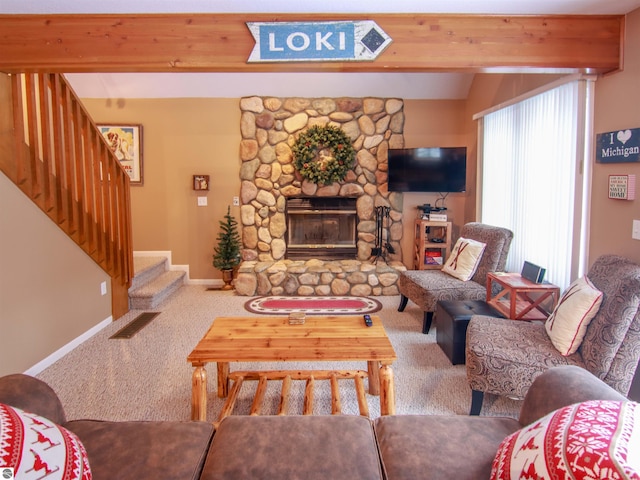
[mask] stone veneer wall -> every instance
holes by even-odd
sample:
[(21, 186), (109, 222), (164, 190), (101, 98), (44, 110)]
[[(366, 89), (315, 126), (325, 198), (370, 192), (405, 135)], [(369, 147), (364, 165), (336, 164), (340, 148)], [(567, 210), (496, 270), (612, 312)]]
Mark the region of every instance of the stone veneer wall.
[[(240, 146), (241, 168), (241, 218), (244, 266), (241, 266), (235, 289), (248, 295), (251, 288), (237, 287), (244, 282), (249, 271), (273, 269), (273, 263), (283, 261), (286, 251), (286, 225), (285, 212), (286, 198), (293, 196), (336, 196), (357, 197), (358, 232), (357, 245), (357, 260), (362, 263), (370, 259), (376, 233), (375, 206), (388, 206), (390, 210), (387, 240), (396, 252), (387, 256), (390, 263), (401, 266), (402, 212), (403, 197), (401, 193), (389, 192), (387, 186), (387, 152), (389, 148), (402, 148), (404, 144), (403, 130), (404, 124), (403, 100), (399, 99), (365, 98), (299, 98), (247, 97), (240, 100), (242, 141)], [(303, 179), (293, 166), (292, 148), (299, 133), (314, 125), (330, 124), (341, 128), (352, 141), (356, 152), (356, 164), (343, 181), (326, 186), (313, 184)]]

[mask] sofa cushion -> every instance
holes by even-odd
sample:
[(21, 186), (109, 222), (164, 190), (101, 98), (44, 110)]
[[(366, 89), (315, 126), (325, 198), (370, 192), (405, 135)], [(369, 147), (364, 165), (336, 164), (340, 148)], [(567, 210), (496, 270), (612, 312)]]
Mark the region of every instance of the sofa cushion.
[(448, 274), (463, 281), (467, 281), (473, 277), (477, 269), (487, 244), (471, 239), (460, 237), (457, 241), (449, 257), (446, 261), (442, 269), (443, 272)]
[(141, 421), (117, 422), (90, 420), (77, 420), (66, 423), (65, 427), (77, 434), (85, 446), (94, 477), (98, 479), (138, 480), (143, 479), (183, 480), (188, 479), (198, 479), (214, 432), (213, 425), (203, 422), (163, 422)]
[(633, 402), (595, 400), (563, 407), (507, 437), (500, 446), (493, 463), (491, 479), (550, 478), (617, 478), (640, 479), (640, 456), (636, 455), (640, 437), (640, 405)]
[(545, 323), (546, 330), (553, 344), (562, 355), (569, 355), (577, 351), (582, 342), (589, 324), (597, 313), (604, 295), (592, 285), (588, 278), (582, 277), (572, 283), (563, 294), (554, 310)]
[(259, 479), (348, 480), (383, 478), (371, 422), (368, 418), (353, 416), (229, 416), (222, 421), (215, 435), (202, 475), (201, 480)]
[(387, 480), (406, 479), (474, 479), (489, 478), (492, 463), (498, 447), (504, 438), (520, 428), (520, 424), (513, 418), (494, 417), (444, 416), (400, 415), (378, 417), (374, 424), (385, 475)]
[(486, 286), (478, 284), (474, 281), (469, 281), (465, 282), (449, 275), (439, 270), (426, 270), (424, 271), (412, 270), (400, 272), (399, 283), (399, 288), (402, 294), (409, 298), (424, 311), (435, 311), (439, 300), (484, 300), (486, 297)]
[(0, 403), (0, 466), (13, 468), (15, 478), (46, 478), (50, 480), (90, 480), (92, 476), (86, 452), (83, 445), (76, 435), (65, 428), (43, 417)]

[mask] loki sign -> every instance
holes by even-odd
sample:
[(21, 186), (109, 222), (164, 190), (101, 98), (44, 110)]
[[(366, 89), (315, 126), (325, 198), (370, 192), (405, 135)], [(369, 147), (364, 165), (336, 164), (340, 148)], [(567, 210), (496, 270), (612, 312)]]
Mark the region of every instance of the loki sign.
[(247, 25), (256, 42), (247, 62), (295, 62), (374, 61), (393, 40), (373, 21), (360, 21), (306, 22), (248, 22)]

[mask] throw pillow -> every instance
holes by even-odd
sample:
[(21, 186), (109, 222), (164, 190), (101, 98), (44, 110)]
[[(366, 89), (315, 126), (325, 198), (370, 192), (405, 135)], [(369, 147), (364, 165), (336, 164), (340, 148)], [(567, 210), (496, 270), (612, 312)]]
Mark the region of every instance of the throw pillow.
[(468, 239), (461, 237), (457, 240), (451, 254), (443, 267), (442, 271), (450, 275), (463, 281), (466, 281), (472, 278), (476, 271), (483, 254), (486, 244), (472, 239)]
[(587, 277), (582, 277), (571, 284), (563, 294), (558, 304), (545, 323), (545, 327), (551, 341), (557, 350), (563, 355), (569, 355), (576, 352), (585, 336), (587, 327), (598, 311), (602, 300), (603, 294), (593, 286)]
[(638, 452), (640, 437), (640, 404), (633, 402), (609, 401), (589, 401), (561, 408), (507, 437), (501, 444), (492, 465), (491, 479), (595, 479), (640, 479), (640, 456)]
[(84, 446), (75, 434), (43, 417), (0, 403), (0, 466), (14, 468), (14, 478), (28, 479), (45, 478), (49, 480), (72, 480), (76, 479), (91, 480), (92, 476)]

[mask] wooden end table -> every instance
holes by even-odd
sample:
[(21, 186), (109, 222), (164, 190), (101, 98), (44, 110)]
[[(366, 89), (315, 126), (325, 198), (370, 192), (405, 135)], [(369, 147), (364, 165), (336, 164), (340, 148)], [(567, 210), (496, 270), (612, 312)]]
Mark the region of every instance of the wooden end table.
[[(549, 298), (551, 301), (551, 310), (556, 307), (560, 294), (560, 288), (550, 283), (538, 284), (525, 279), (519, 273), (491, 272), (487, 275), (487, 287), (486, 302), (510, 319), (519, 320), (546, 320), (550, 313), (544, 306)], [(493, 295), (493, 289), (494, 283), (502, 287), (498, 294)]]
[(187, 358), (194, 368), (192, 379), (192, 419), (206, 421), (207, 377), (205, 365), (211, 362), (217, 362), (218, 397), (227, 397), (229, 393), (229, 362), (318, 361), (366, 361), (368, 366), (369, 393), (380, 396), (381, 415), (395, 414), (395, 403), (392, 364), (397, 357), (379, 317), (372, 314), (372, 327), (365, 326), (362, 315), (307, 317), (303, 325), (290, 325), (287, 316), (231, 317), (217, 317), (207, 332)]

